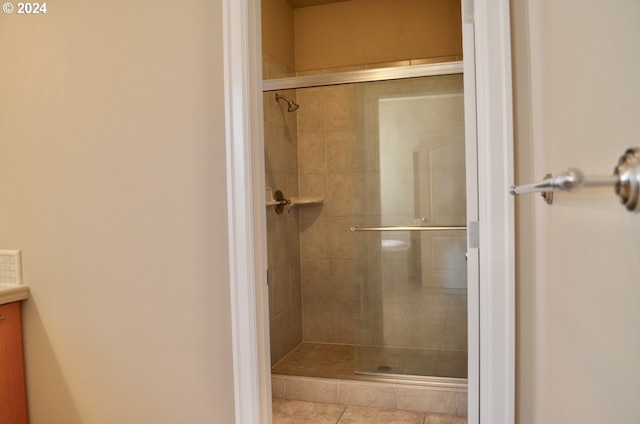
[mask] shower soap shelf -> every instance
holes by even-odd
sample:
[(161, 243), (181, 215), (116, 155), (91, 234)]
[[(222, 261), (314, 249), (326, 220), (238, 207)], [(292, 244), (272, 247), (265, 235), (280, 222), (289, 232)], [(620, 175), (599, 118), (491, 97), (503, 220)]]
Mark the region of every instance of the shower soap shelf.
[(306, 196), (292, 197), (287, 200), (279, 189), (274, 194), (271, 188), (267, 187), (266, 190), (266, 206), (273, 206), (277, 214), (281, 214), (286, 206), (289, 213), (293, 207), (302, 205), (321, 204), (324, 202), (323, 196)]
[(322, 204), (324, 200), (322, 196), (305, 196), (301, 197), (291, 197), (290, 202), (291, 200), (291, 206), (303, 205), (308, 204)]

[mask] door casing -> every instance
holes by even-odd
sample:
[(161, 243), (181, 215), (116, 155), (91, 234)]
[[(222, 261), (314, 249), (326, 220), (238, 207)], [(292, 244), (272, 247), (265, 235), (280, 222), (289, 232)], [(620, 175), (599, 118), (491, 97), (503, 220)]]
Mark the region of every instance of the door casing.
[[(469, 309), (470, 323), (469, 356), (479, 358), (478, 363), (469, 363), (469, 423), (492, 424), (512, 424), (515, 416), (515, 332), (514, 205), (507, 189), (513, 181), (513, 137), (509, 0), (484, 1), (463, 0), (463, 43), (465, 59), (465, 85), (474, 85), (474, 93), (468, 97), (465, 91), (467, 137), (474, 137), (477, 156), (478, 199), (467, 204), (477, 205), (477, 210), (468, 210), (468, 219), (479, 222), (478, 248), (469, 248), (469, 268), (479, 270), (479, 285), (469, 297), (479, 299)], [(223, 0), (226, 149), (230, 276), (236, 424), (271, 423), (271, 402), (268, 303), (266, 285), (266, 224), (264, 203), (264, 147), (263, 142), (260, 2), (253, 0)]]

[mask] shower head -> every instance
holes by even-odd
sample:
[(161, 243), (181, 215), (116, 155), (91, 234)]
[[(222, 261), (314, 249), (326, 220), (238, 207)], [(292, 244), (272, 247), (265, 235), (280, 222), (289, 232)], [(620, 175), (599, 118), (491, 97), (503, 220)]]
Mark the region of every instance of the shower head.
[(282, 99), (286, 101), (288, 105), (288, 112), (292, 112), (296, 111), (299, 107), (299, 105), (295, 103), (291, 100), (285, 96), (282, 96), (277, 93), (276, 94), (276, 101), (278, 101)]

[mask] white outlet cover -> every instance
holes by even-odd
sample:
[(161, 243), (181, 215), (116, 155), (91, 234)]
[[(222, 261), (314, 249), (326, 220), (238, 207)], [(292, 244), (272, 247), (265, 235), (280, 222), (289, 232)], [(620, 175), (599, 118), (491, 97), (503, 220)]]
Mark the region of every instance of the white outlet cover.
[(0, 284), (22, 285), (21, 253), (20, 250), (0, 250)]

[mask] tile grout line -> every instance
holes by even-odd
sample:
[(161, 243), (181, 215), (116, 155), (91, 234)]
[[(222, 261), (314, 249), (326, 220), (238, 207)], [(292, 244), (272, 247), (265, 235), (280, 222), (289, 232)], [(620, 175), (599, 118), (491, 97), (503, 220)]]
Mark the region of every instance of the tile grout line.
[(340, 424), (339, 423), (344, 415), (348, 407), (348, 406), (345, 405), (343, 410), (342, 412), (338, 418), (338, 421), (337, 419), (336, 424)]

